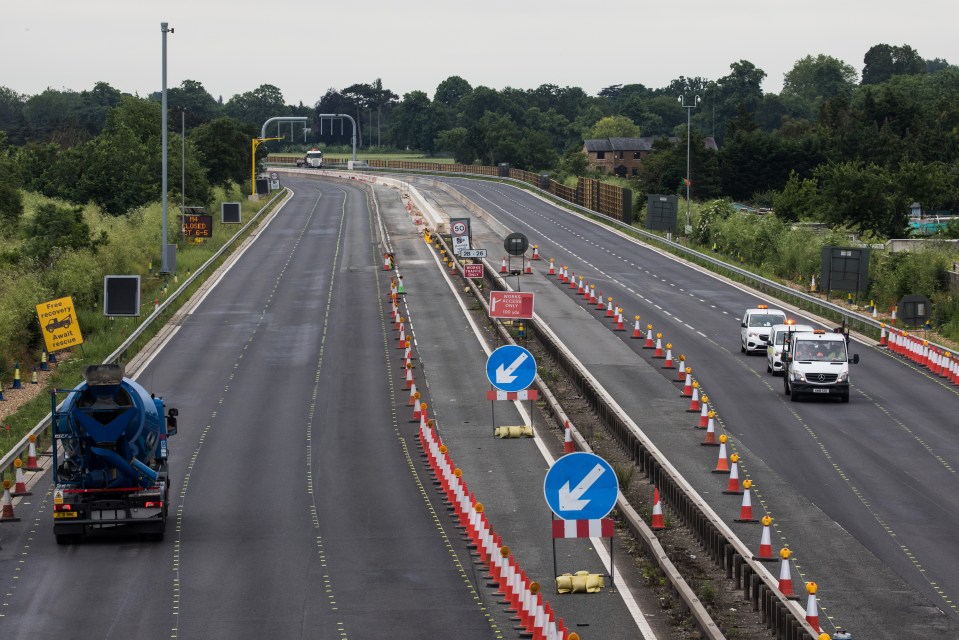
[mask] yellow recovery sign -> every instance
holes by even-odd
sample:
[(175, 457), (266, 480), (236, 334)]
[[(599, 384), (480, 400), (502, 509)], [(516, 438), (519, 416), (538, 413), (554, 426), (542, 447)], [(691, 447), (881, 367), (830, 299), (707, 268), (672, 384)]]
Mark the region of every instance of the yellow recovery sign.
[(71, 297), (65, 297), (35, 305), (46, 347), (47, 352), (54, 352), (82, 344), (83, 340)]

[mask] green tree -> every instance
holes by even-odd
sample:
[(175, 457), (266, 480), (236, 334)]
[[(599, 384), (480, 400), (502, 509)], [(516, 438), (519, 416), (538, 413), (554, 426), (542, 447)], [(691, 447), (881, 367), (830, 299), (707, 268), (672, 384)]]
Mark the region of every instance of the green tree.
[(555, 167), (560, 157), (553, 147), (551, 139), (545, 132), (528, 129), (524, 129), (519, 144), (519, 154), (520, 158), (519, 167), (532, 171), (540, 171)]
[(435, 143), (439, 128), (440, 122), (433, 104), (425, 93), (421, 91), (414, 91), (404, 95), (402, 102), (395, 107), (391, 116), (389, 129), (390, 138), (396, 147), (421, 150), (431, 154), (435, 151)]
[(506, 162), (517, 165), (520, 158), (518, 143), (518, 128), (509, 115), (491, 112), (487, 112), (478, 121), (475, 128), (470, 132), (474, 148), (478, 150), (478, 155), (489, 165), (494, 165), (501, 162)]
[(26, 121), (27, 134), (30, 139), (42, 141), (51, 141), (64, 146), (72, 146), (90, 137), (85, 133), (79, 119), (80, 96), (77, 92), (48, 89), (41, 93), (28, 97), (24, 103), (23, 114)]
[(454, 75), (447, 78), (438, 85), (434, 94), (434, 101), (452, 108), (456, 108), (462, 98), (468, 95), (472, 92), (472, 87), (469, 82), (459, 76)]
[(64, 207), (47, 202), (38, 207), (33, 217), (26, 226), (25, 233), (27, 239), (23, 246), (23, 252), (29, 258), (44, 266), (51, 266), (62, 253), (73, 250), (89, 249), (94, 250), (106, 241), (105, 231), (99, 237), (93, 238), (89, 225), (83, 220), (83, 211), (81, 207)]
[(25, 97), (6, 87), (0, 87), (0, 132), (5, 132), (11, 144), (22, 144), (27, 140), (26, 119), (24, 113), (24, 103)]
[(225, 115), (255, 126), (258, 132), (265, 121), (272, 117), (289, 115), (289, 110), (285, 104), (281, 90), (276, 86), (269, 84), (263, 84), (252, 91), (234, 95), (224, 106)]
[(818, 215), (818, 190), (816, 181), (810, 178), (801, 178), (797, 172), (792, 171), (782, 191), (775, 196), (773, 206), (777, 217), (784, 221), (791, 222), (802, 220), (816, 219)]
[(465, 164), (472, 164), (477, 157), (477, 153), (469, 142), (469, 131), (464, 127), (458, 127), (440, 132), (437, 137), (435, 146), (437, 150), (452, 152), (455, 162)]
[(207, 92), (202, 83), (194, 80), (184, 80), (179, 87), (168, 89), (168, 104), (170, 108), (170, 129), (178, 129), (180, 124), (180, 117), (173, 112), (179, 109), (185, 110), (186, 127), (191, 130), (202, 124), (209, 122), (218, 116), (220, 108), (213, 96)]
[(641, 133), (639, 127), (631, 120), (625, 116), (610, 116), (599, 119), (594, 125), (584, 132), (585, 139), (599, 139), (619, 137), (632, 138), (639, 137)]
[(192, 129), (187, 136), (201, 155), (210, 183), (219, 186), (227, 186), (231, 181), (241, 184), (250, 177), (251, 167), (251, 139), (259, 134), (251, 124), (246, 124), (229, 117), (221, 117)]
[(862, 73), (862, 84), (867, 85), (883, 83), (896, 75), (911, 75), (925, 73), (927, 66), (925, 61), (910, 45), (892, 46), (885, 44), (877, 44), (870, 48), (864, 56), (864, 65)]
[(894, 180), (886, 168), (873, 164), (867, 164), (861, 161), (831, 163), (820, 165), (815, 171), (825, 221), (835, 225), (846, 225), (857, 229), (861, 232), (870, 232), (882, 237), (896, 237), (903, 233), (906, 226), (906, 204), (902, 196), (895, 188)]
[(815, 56), (807, 56), (795, 62), (793, 68), (785, 74), (782, 95), (786, 97), (798, 97), (816, 109), (826, 100), (840, 94), (848, 96), (852, 94), (857, 82), (857, 73), (852, 66), (836, 58), (822, 54)]

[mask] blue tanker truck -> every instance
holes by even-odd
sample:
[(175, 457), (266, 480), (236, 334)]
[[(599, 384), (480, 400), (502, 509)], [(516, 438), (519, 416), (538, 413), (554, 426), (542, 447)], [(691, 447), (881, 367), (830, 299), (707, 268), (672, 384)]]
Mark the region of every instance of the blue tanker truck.
[[(169, 504), (168, 437), (176, 433), (177, 409), (170, 408), (164, 416), (164, 404), (131, 379), (125, 377), (122, 365), (93, 365), (84, 371), (85, 380), (71, 391), (55, 390), (51, 392), (52, 409), (54, 502), (53, 506), (54, 532), (58, 544), (70, 544), (81, 541), (87, 533), (96, 530), (123, 528), (161, 540), (165, 530)], [(67, 393), (61, 409), (57, 410), (57, 395)]]

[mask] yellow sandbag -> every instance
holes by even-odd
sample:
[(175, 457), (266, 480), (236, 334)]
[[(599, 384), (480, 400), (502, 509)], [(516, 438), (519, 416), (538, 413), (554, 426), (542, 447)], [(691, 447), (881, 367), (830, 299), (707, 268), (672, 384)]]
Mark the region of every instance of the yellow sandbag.
[(589, 593), (597, 593), (601, 591), (604, 586), (604, 576), (601, 574), (588, 574), (586, 582), (586, 591)]
[(572, 574), (567, 573), (560, 576), (557, 576), (556, 580), (557, 588), (558, 593), (563, 594), (572, 592)]

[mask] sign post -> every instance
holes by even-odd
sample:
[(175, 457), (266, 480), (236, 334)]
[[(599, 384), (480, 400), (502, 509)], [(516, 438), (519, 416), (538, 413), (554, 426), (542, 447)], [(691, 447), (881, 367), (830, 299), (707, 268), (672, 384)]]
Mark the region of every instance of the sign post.
[(598, 537), (610, 537), (610, 564), (609, 573), (612, 584), (614, 578), (613, 551), (612, 539), (614, 531), (613, 523), (606, 518), (615, 505), (619, 495), (618, 477), (608, 462), (595, 454), (584, 452), (574, 452), (558, 458), (544, 478), (544, 497), (554, 516), (561, 520), (552, 522), (554, 574), (558, 573), (556, 563), (555, 538)]

